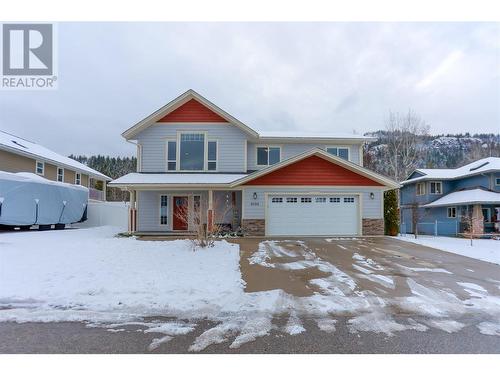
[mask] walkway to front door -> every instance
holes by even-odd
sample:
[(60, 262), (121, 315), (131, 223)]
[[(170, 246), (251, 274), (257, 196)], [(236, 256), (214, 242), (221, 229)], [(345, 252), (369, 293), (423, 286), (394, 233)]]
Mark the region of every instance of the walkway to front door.
[(173, 230), (188, 230), (188, 217), (187, 213), (188, 211), (188, 196), (174, 196), (173, 199), (174, 203), (173, 208)]

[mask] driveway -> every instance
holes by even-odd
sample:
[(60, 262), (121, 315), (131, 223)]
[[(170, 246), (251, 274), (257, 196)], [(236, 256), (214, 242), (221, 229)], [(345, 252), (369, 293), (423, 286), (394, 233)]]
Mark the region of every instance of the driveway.
[[(0, 353), (51, 353), (183, 353), (194, 350), (209, 353), (500, 353), (500, 266), (385, 237), (360, 238), (254, 239), (247, 238), (232, 240), (240, 245), (240, 268), (246, 294), (254, 297), (238, 311), (217, 321), (197, 318), (153, 316), (136, 323), (112, 324), (90, 324), (74, 322), (50, 323), (0, 323)], [(260, 300), (261, 296), (277, 292), (279, 298)]]

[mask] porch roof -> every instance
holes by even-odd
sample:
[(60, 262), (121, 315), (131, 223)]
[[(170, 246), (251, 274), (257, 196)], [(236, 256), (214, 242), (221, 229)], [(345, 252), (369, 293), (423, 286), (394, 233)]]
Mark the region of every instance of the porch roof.
[(500, 204), (500, 193), (498, 193), (477, 188), (475, 189), (465, 190), (461, 191), (453, 192), (428, 204), (421, 206), (427, 208), (445, 206), (461, 205), (470, 204)]
[(110, 186), (122, 187), (133, 186), (176, 186), (183, 185), (196, 186), (201, 185), (214, 186), (229, 186), (229, 184), (235, 181), (247, 176), (246, 174), (237, 174), (207, 173), (130, 173), (109, 183)]

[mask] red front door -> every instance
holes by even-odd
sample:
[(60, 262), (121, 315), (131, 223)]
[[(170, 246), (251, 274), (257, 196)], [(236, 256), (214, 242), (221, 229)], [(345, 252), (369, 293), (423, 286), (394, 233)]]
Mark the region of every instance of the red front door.
[(173, 230), (188, 230), (188, 197), (184, 197), (174, 196), (173, 199), (174, 203), (173, 208)]

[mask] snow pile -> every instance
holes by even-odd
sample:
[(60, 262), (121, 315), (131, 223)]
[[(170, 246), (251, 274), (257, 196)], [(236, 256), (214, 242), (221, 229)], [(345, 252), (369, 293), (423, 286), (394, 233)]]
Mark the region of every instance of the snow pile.
[(470, 239), (435, 236), (429, 236), (419, 235), (416, 240), (413, 235), (400, 235), (397, 239), (434, 248), (468, 257), (493, 263), (500, 265), (500, 241), (489, 239), (473, 239), (473, 245), (470, 244)]

